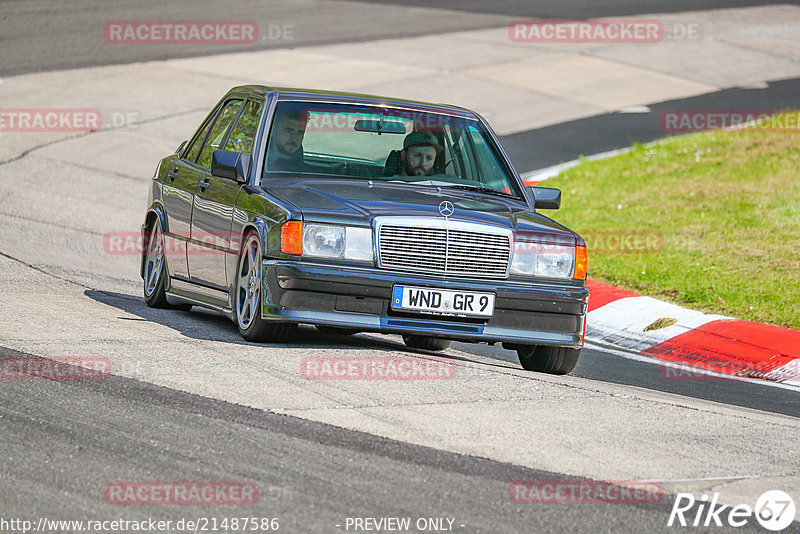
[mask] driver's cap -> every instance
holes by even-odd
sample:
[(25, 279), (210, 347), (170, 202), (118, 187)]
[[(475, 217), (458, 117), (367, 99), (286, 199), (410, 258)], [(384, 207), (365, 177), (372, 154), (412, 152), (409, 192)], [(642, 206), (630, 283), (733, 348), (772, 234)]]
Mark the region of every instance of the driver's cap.
[(421, 132), (413, 132), (406, 136), (403, 146), (406, 149), (412, 146), (421, 145), (430, 145), (436, 148), (437, 152), (443, 150), (443, 146), (439, 144), (438, 140), (434, 134), (430, 132)]

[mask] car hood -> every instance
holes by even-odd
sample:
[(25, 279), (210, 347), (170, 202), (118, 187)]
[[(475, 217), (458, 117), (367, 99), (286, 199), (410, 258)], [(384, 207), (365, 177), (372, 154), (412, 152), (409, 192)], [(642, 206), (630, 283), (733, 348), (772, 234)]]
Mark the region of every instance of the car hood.
[(531, 210), (526, 202), (442, 186), (416, 186), (403, 183), (368, 182), (364, 181), (299, 179), (278, 184), (274, 183), (262, 188), (269, 193), (292, 205), (302, 212), (304, 220), (309, 221), (362, 225), (366, 222), (371, 222), (375, 217), (390, 216), (431, 217), (442, 218), (438, 208), (442, 202), (448, 201), (453, 204), (454, 212), (450, 219), (482, 223), (518, 231), (523, 230), (574, 235), (566, 227)]

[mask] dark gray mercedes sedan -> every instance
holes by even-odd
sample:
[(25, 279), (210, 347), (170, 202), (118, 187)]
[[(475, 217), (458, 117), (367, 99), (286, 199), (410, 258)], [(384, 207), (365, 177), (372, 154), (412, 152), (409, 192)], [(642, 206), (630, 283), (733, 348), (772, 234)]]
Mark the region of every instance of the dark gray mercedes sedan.
[(588, 295), (586, 284), (587, 254), (583, 238), (538, 211), (560, 207), (560, 190), (525, 186), (485, 119), (463, 108), (352, 94), (243, 85), (227, 92), (188, 141), (160, 162), (151, 183), (143, 231), (144, 251), (141, 262), (145, 301), (149, 306), (184, 308), (198, 305), (228, 313), (247, 341), (275, 342), (287, 339), (300, 323), (313, 325), (323, 333), (341, 335), (364, 332), (399, 333), (408, 347), (433, 351), (446, 349), (451, 341), (500, 343), (517, 352), (524, 369), (560, 374), (569, 373), (577, 363), (583, 341)]

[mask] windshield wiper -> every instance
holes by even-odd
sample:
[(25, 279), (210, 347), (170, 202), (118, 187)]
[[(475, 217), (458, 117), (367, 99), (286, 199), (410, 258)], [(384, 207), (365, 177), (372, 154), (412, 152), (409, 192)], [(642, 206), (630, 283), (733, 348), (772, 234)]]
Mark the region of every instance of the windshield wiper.
[(509, 193), (491, 188), (476, 186), (459, 184), (457, 185), (449, 184), (451, 188), (476, 191), (488, 194), (512, 198), (517, 198), (517, 196)]
[(452, 182), (441, 181), (431, 180), (400, 180), (392, 179), (390, 180), (386, 180), (390, 183), (398, 183), (415, 185), (434, 186), (453, 186)]

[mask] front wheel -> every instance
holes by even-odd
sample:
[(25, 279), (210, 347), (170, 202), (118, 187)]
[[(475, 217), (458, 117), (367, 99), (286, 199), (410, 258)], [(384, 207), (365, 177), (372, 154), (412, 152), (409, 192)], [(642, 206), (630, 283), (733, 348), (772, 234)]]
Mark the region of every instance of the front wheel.
[(533, 371), (559, 375), (569, 374), (576, 366), (580, 355), (581, 349), (576, 349), (565, 347), (554, 347), (544, 346), (524, 345), (517, 349), (519, 360), (523, 368), (529, 371)]
[(192, 308), (191, 304), (174, 305), (169, 303), (166, 297), (166, 289), (169, 281), (165, 255), (164, 236), (159, 219), (156, 218), (146, 237), (144, 257), (144, 299), (147, 306), (155, 308), (168, 308), (188, 311)]
[(449, 347), (451, 341), (447, 339), (437, 338), (428, 336), (412, 335), (403, 335), (403, 340), (406, 346), (412, 348), (434, 351), (442, 351)]
[(235, 309), (238, 328), (243, 338), (252, 342), (280, 342), (286, 340), (296, 328), (296, 324), (290, 323), (279, 323), (266, 321), (261, 317), (262, 297), (261, 293), (262, 269), (262, 256), (260, 240), (255, 233), (247, 234), (239, 257), (235, 293)]
[(169, 308), (166, 298), (166, 272), (164, 238), (160, 220), (156, 218), (148, 234), (146, 234), (147, 240), (144, 261), (144, 299), (147, 306), (155, 308)]

